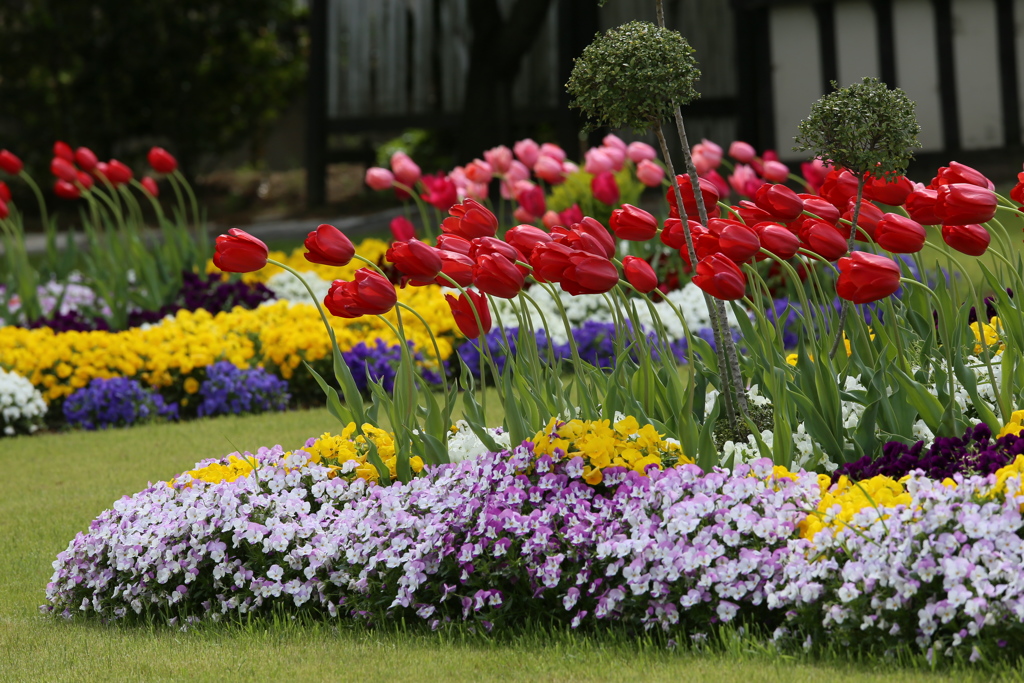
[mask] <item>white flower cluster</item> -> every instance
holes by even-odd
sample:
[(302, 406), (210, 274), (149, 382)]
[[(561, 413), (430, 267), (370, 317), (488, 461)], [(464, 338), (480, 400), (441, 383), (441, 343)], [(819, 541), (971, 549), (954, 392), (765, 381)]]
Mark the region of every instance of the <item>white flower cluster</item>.
[[(519, 327), (518, 315), (528, 314), (536, 329), (546, 329), (555, 343), (564, 343), (569, 339), (559, 306), (559, 301), (564, 309), (571, 328), (576, 328), (589, 321), (611, 323), (616, 321), (607, 297), (601, 294), (572, 296), (561, 290), (556, 290), (558, 298), (547, 287), (533, 286), (526, 292), (537, 304), (526, 304), (525, 309), (518, 300), (494, 299), (492, 316), (506, 327)], [(640, 300), (636, 300), (636, 314), (647, 332), (656, 331), (651, 307), (661, 321), (671, 342), (685, 338), (684, 324), (693, 333), (711, 326), (702, 291), (695, 284), (689, 283), (682, 288), (671, 291), (666, 296), (667, 301), (660, 301), (650, 307)], [(731, 308), (727, 308), (731, 326), (736, 327), (737, 323)]]
[(12, 371), (8, 372), (0, 368), (0, 435), (12, 436), (18, 433), (34, 433), (42, 424), (42, 420), (47, 410), (47, 406), (40, 392), (27, 379)]
[[(447, 443), (449, 454), (450, 462), (457, 463), (470, 459), (475, 459), (488, 452), (487, 448), (480, 439), (470, 428), (466, 420), (459, 420), (454, 424), (454, 429), (450, 435)], [(503, 448), (510, 448), (510, 435), (499, 427), (487, 430), (496, 443)]]
[[(290, 273), (283, 271), (272, 275), (265, 284), (272, 292), (277, 300), (286, 300), (292, 303), (311, 303), (309, 293), (300, 281)], [(313, 272), (301, 272), (302, 278), (310, 287), (316, 296), (318, 301), (323, 301), (329, 291), (332, 281), (323, 279)]]

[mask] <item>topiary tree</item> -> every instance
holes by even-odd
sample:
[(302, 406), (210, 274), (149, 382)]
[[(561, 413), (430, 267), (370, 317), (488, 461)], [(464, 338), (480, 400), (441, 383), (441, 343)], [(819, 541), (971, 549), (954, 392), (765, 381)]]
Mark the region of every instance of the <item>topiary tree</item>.
[[(697, 264), (696, 254), (672, 160), (662, 128), (662, 121), (667, 118), (675, 119), (684, 157), (701, 221), (706, 228), (708, 219), (696, 171), (687, 142), (680, 107), (699, 97), (694, 84), (701, 77), (692, 48), (680, 33), (665, 29), (663, 8), (658, 4), (659, 25), (638, 21), (630, 22), (596, 37), (577, 59), (566, 87), (572, 99), (570, 106), (582, 110), (589, 128), (605, 125), (614, 128), (630, 127), (637, 132), (652, 129), (658, 138), (664, 160), (670, 175), (680, 213), (689, 263)], [(713, 330), (726, 420), (731, 434), (738, 437), (743, 433), (741, 418), (746, 412), (745, 392), (736, 350), (729, 331), (724, 303), (704, 294)]]
[[(917, 138), (920, 128), (915, 115), (915, 103), (900, 89), (892, 88), (875, 78), (866, 77), (860, 82), (841, 89), (833, 80), (834, 92), (827, 94), (814, 103), (807, 118), (799, 123), (793, 151), (809, 152), (824, 162), (847, 170), (857, 178), (858, 184), (847, 249), (853, 249), (863, 197), (863, 188), (868, 174), (892, 181), (905, 174), (914, 149), (921, 146)], [(835, 338), (829, 356), (834, 357), (839, 347), (850, 303), (844, 300)]]

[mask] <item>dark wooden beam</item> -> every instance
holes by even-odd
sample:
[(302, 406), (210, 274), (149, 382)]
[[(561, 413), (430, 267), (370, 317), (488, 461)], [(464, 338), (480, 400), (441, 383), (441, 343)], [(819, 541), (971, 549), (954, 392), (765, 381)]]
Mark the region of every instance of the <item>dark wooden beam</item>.
[(1002, 111), (1004, 127), (1004, 145), (1009, 146), (1019, 146), (1021, 142), (1021, 129), (1016, 48), (1015, 0), (996, 0), (997, 20), (996, 18), (1000, 82), (999, 93), (1002, 100)]
[(832, 81), (838, 81), (838, 62), (835, 19), (835, 4), (831, 2), (822, 2), (814, 4), (813, 8), (817, 24), (819, 40), (819, 53), (821, 68), (822, 86), (822, 92), (828, 93), (832, 91)]
[(961, 142), (955, 73), (953, 30), (951, 0), (932, 0), (935, 20), (937, 61), (938, 65), (939, 89), (944, 145), (945, 151), (952, 152), (960, 150)]
[(312, 207), (323, 205), (326, 201), (327, 98), (327, 0), (310, 0), (309, 26), (310, 52), (307, 82), (307, 123), (305, 147), (307, 206)]
[(891, 88), (898, 87), (896, 71), (895, 46), (895, 37), (892, 0), (873, 0), (873, 7), (875, 15), (880, 75), (881, 80)]

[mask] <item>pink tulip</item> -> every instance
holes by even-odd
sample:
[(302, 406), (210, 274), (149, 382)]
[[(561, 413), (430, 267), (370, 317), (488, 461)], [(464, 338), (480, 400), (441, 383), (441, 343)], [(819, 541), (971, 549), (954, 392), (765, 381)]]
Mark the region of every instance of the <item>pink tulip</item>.
[(514, 219), (519, 223), (524, 224), (532, 224), (538, 219), (521, 206), (516, 208), (513, 214)]
[(391, 167), (396, 179), (401, 183), (410, 187), (420, 180), (422, 173), (418, 165), (405, 153), (401, 151), (396, 151), (391, 158)]
[(394, 175), (390, 170), (380, 167), (372, 167), (366, 170), (365, 179), (366, 184), (374, 190), (379, 191), (390, 189), (393, 184), (395, 179)]
[(603, 148), (590, 148), (585, 154), (585, 163), (584, 170), (591, 175), (596, 175), (603, 172), (611, 171), (613, 166), (613, 162), (610, 156), (605, 152)]
[(641, 141), (634, 141), (628, 145), (626, 152), (628, 159), (637, 165), (644, 160), (652, 160), (657, 158), (657, 151), (650, 145)]
[(550, 184), (559, 184), (564, 181), (563, 172), (563, 167), (561, 161), (557, 160), (552, 157), (544, 155), (539, 157), (533, 169), (535, 174), (541, 179)]
[(488, 188), (487, 184), (469, 181), (457, 188), (460, 201), (463, 201), (467, 198), (483, 201), (488, 197)]
[(734, 141), (730, 146), (728, 154), (739, 163), (748, 164), (752, 162), (756, 155), (756, 150), (748, 143), (741, 141)]
[(787, 180), (789, 173), (789, 169), (785, 164), (778, 161), (768, 160), (763, 163), (763, 174), (765, 179), (774, 183), (782, 183)]
[(705, 139), (693, 147), (693, 153), (696, 154), (698, 153), (705, 157), (711, 164), (712, 168), (716, 168), (720, 165), (723, 155), (723, 151), (721, 147), (712, 141)]
[(627, 151), (627, 144), (617, 136), (611, 133), (602, 138), (602, 144), (607, 147), (614, 147), (620, 150), (624, 153)]
[(464, 167), (465, 177), (471, 182), (478, 183), (485, 185), (489, 183), (493, 176), (493, 170), (490, 164), (479, 159), (475, 159)]
[(579, 167), (576, 163), (569, 161), (563, 161), (562, 164), (562, 171), (564, 175), (568, 175), (579, 171)]
[(526, 138), (515, 143), (513, 147), (515, 155), (519, 161), (527, 167), (532, 168), (536, 163), (540, 155), (540, 149), (537, 143), (530, 138)]
[(657, 187), (661, 185), (665, 176), (665, 171), (661, 166), (648, 159), (642, 159), (637, 166), (636, 174), (641, 183), (648, 187)]
[(502, 145), (483, 152), (486, 161), (491, 167), (495, 174), (503, 175), (508, 171), (513, 160), (512, 151), (507, 147)]
[(711, 169), (704, 177), (713, 182), (718, 190), (721, 197), (727, 197), (730, 193), (730, 184), (721, 176), (717, 170)]
[(751, 167), (745, 164), (737, 164), (734, 169), (734, 173), (729, 176), (728, 181), (734, 191), (741, 195), (749, 197), (753, 197), (764, 182), (754, 171)]
[(711, 161), (706, 158), (703, 154), (698, 152), (695, 146), (691, 157), (698, 175), (701, 176), (705, 176), (714, 169)]
[(626, 152), (618, 147), (608, 146), (600, 148), (612, 161), (612, 170), (616, 172), (622, 169), (624, 165), (626, 156)]
[(540, 156), (547, 156), (555, 159), (561, 162), (565, 161), (567, 156), (565, 151), (559, 146), (553, 143), (543, 143), (539, 149)]
[(561, 220), (558, 213), (552, 210), (547, 210), (542, 217), (542, 221), (545, 227), (550, 230), (556, 226), (561, 225)]
[(812, 161), (801, 163), (801, 174), (815, 192), (818, 192), (823, 184), (828, 173), (831, 169), (831, 166), (826, 164), (819, 159), (813, 159)]

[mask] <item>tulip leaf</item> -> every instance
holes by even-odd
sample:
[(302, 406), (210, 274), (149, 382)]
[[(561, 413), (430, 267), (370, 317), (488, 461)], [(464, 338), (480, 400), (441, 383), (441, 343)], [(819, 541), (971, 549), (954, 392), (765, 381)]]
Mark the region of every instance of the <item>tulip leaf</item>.
[(340, 421), (342, 425), (346, 425), (354, 421), (350, 410), (342, 404), (336, 390), (325, 381), (320, 374), (316, 372), (309, 363), (303, 360), (303, 364), (312, 375), (325, 394), (326, 398), (326, 406), (330, 414)]

